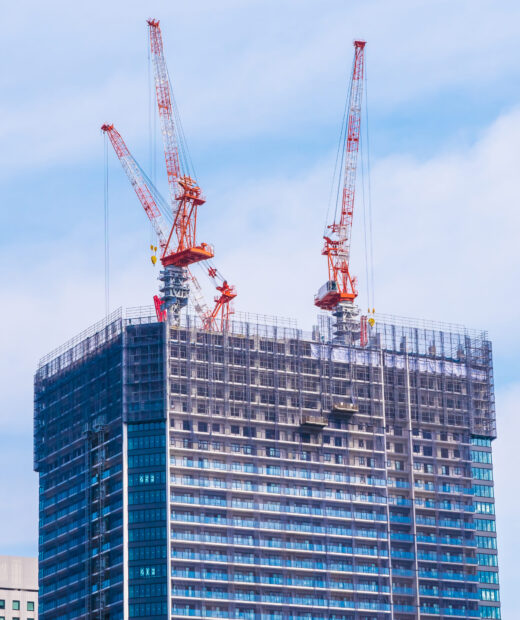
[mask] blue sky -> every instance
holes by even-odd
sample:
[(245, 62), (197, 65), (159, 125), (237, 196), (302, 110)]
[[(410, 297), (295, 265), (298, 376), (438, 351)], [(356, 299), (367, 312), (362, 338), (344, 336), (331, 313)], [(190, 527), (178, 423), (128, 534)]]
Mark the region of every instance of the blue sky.
[[(494, 344), (499, 438), (495, 444), (498, 519), (504, 618), (520, 615), (514, 591), (515, 561), (520, 551), (516, 530), (518, 499), (509, 490), (518, 483), (508, 470), (520, 426), (515, 412), (520, 395), (518, 275), (520, 271), (518, 185), (520, 162), (520, 6), (514, 1), (370, 0), (359, 2), (324, 0), (195, 0), (191, 2), (26, 2), (3, 7), (0, 43), (0, 180), (3, 204), (0, 227), (2, 342), (2, 451), (2, 495), (8, 499), (0, 517), (0, 553), (36, 553), (37, 480), (32, 471), (32, 375), (39, 357), (104, 315), (103, 214), (103, 140), (99, 128), (103, 122), (114, 122), (143, 166), (150, 171), (153, 147), (161, 144), (150, 128), (146, 17), (161, 18), (169, 67), (197, 175), (208, 199), (200, 214), (200, 238), (215, 244), (217, 264), (238, 289), (237, 310), (296, 317), (304, 329), (314, 321), (313, 294), (326, 277), (320, 247), (354, 38), (366, 38), (376, 297), (376, 311), (453, 322), (488, 330)], [(116, 159), (110, 154), (109, 176), (111, 307), (148, 305), (158, 285), (149, 259), (150, 228)], [(353, 266), (360, 278), (362, 306), (365, 293), (361, 221), (354, 221)], [(159, 153), (157, 177), (162, 188), (163, 168)]]

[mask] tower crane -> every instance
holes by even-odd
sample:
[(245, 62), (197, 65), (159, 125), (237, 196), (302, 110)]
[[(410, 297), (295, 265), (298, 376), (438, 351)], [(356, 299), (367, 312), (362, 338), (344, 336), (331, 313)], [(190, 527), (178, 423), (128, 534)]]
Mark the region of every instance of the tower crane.
[[(229, 302), (236, 296), (236, 292), (222, 291), (217, 287), (220, 293), (219, 300), (212, 312), (207, 308), (202, 298), (200, 286), (190, 270), (190, 265), (213, 258), (214, 250), (208, 243), (197, 243), (197, 208), (206, 202), (196, 181), (187, 171), (189, 166), (182, 149), (182, 131), (178, 126), (175, 105), (165, 59), (159, 20), (149, 19), (148, 24), (157, 103), (163, 141), (169, 191), (170, 205), (164, 208), (164, 201), (130, 153), (122, 138), (113, 125), (106, 124), (101, 127), (108, 136), (120, 161), (154, 228), (160, 250), (160, 261), (163, 267), (160, 275), (162, 298), (154, 298), (158, 319), (163, 321), (167, 315), (169, 321), (178, 324), (182, 308), (187, 305), (190, 291), (190, 284), (195, 307), (207, 328), (214, 328), (218, 317), (222, 316), (221, 325), (228, 326), (230, 309)], [(163, 211), (158, 206), (158, 201), (163, 205)], [(169, 230), (165, 220), (170, 220)]]
[[(166, 302), (170, 275), (166, 271), (173, 268), (167, 263), (159, 278), (163, 283), (163, 298), (154, 295), (154, 303), (159, 322), (166, 321), (168, 310), (179, 311), (188, 301), (189, 288), (183, 284), (188, 281), (192, 284), (193, 304), (202, 321), (203, 327), (208, 330), (229, 329), (229, 317), (232, 312), (229, 304), (236, 295), (235, 287), (230, 287), (212, 264), (208, 269), (212, 278), (218, 274), (228, 288), (224, 291), (217, 285), (217, 290), (221, 293), (219, 297), (215, 299), (215, 307), (211, 310), (207, 307), (202, 295), (202, 290), (198, 281), (191, 271), (189, 267), (182, 267), (182, 280), (175, 290), (171, 291), (170, 298), (175, 295), (177, 302), (177, 306), (173, 305), (167, 306)], [(130, 152), (119, 132), (115, 129), (114, 125), (104, 124), (101, 128), (107, 135), (122, 166), (144, 209), (154, 228), (163, 257), (172, 235), (172, 230), (166, 220), (170, 219), (164, 211), (168, 208), (164, 200), (143, 171)], [(180, 272), (172, 270), (175, 277)], [(186, 297), (180, 298), (181, 292)]]
[(327, 226), (329, 232), (324, 235), (324, 246), (321, 254), (327, 257), (328, 271), (328, 280), (319, 290), (315, 298), (315, 305), (321, 309), (332, 311), (336, 319), (336, 335), (343, 338), (349, 330), (349, 323), (359, 312), (355, 304), (357, 293), (357, 279), (350, 274), (350, 251), (355, 194), (356, 176), (360, 137), (361, 115), (361, 107), (363, 91), (365, 41), (357, 40), (354, 44), (354, 61), (348, 97), (348, 115), (346, 123), (347, 128), (344, 146), (344, 162), (343, 185), (340, 209), (331, 225)]

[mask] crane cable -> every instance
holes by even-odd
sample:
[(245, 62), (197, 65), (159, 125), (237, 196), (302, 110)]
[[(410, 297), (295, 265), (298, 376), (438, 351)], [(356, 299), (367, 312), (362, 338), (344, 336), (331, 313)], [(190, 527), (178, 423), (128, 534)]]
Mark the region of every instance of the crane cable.
[(369, 238), (370, 250), (369, 254), (370, 260), (370, 282), (372, 306), (372, 314), (375, 314), (375, 286), (374, 265), (373, 242), (373, 219), (372, 215), (371, 184), (371, 173), (370, 164), (371, 160), (370, 153), (370, 147), (368, 113), (368, 96), (366, 72), (366, 65), (364, 78), (365, 80), (365, 111), (366, 121), (365, 125), (366, 131), (367, 159), (368, 183), (368, 209), (369, 231)]
[(368, 228), (367, 221), (367, 216), (366, 193), (365, 188), (366, 182), (365, 163), (363, 137), (361, 133), (360, 138), (361, 162), (361, 178), (363, 223), (364, 243), (365, 275), (367, 304), (367, 308), (370, 309), (371, 305), (370, 277), (369, 254)]
[[(344, 168), (345, 153), (345, 149), (348, 127), (348, 117), (350, 106), (352, 88), (353, 64), (349, 78), (348, 86), (341, 122), (341, 128), (337, 148), (334, 169), (332, 178), (325, 224), (324, 231), (324, 236), (328, 235), (327, 230), (330, 224), (336, 222), (338, 213), (338, 208), (340, 204), (340, 199), (342, 188), (342, 172)], [(336, 194), (334, 208), (334, 217), (331, 223), (329, 217), (332, 205), (334, 190)]]
[(110, 280), (109, 261), (110, 257), (109, 246), (109, 182), (108, 159), (108, 142), (107, 133), (104, 133), (104, 218), (104, 272), (105, 306), (105, 315), (108, 317), (110, 305)]
[[(149, 162), (150, 176), (153, 180), (154, 184), (156, 183), (156, 171), (157, 167), (156, 162), (156, 128), (157, 116), (154, 110), (153, 102), (155, 86), (152, 76), (152, 70), (151, 53), (147, 37), (148, 80), (148, 134)], [(153, 252), (157, 242), (152, 222), (149, 223), (150, 239), (150, 248)]]
[(373, 252), (373, 237), (370, 172), (370, 160), (368, 120), (367, 90), (366, 69), (364, 78), (365, 98), (365, 136), (361, 131), (360, 136), (361, 166), (361, 185), (363, 214), (364, 244), (365, 273), (366, 289), (367, 314), (373, 319), (375, 302), (374, 301), (374, 275)]

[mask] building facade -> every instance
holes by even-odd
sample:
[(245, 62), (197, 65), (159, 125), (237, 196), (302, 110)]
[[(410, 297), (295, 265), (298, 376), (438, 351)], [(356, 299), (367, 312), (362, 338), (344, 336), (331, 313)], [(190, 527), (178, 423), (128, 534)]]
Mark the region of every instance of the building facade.
[(38, 563), (37, 558), (0, 555), (0, 620), (36, 620), (38, 616)]
[(282, 321), (234, 321), (228, 334), (207, 333), (188, 317), (179, 328), (156, 322), (150, 311), (116, 312), (42, 360), (35, 377), (35, 467), (40, 477), (40, 616), (43, 620), (77, 618), (243, 618), (247, 620), (399, 620), (452, 618), (500, 618), (491, 441), (496, 437), (491, 346), (485, 334), (451, 326), (381, 316), (362, 345), (357, 335), (348, 345), (335, 342), (330, 318), (322, 317), (310, 334)]

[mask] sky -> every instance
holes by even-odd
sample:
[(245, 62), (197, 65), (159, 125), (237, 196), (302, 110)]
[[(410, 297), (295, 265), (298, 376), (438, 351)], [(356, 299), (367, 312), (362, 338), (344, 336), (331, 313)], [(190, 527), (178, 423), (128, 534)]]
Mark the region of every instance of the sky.
[[(366, 188), (355, 208), (352, 266), (360, 281), (360, 306), (367, 306), (363, 214), (372, 214), (375, 312), (456, 323), (487, 331), (493, 343), (499, 439), (494, 444), (503, 618), (520, 617), (520, 603), (515, 591), (516, 559), (519, 554), (517, 476), (510, 470), (520, 426), (516, 413), (520, 395), (519, 329), (520, 211), (518, 207), (520, 158), (520, 5), (515, 1), (445, 0), (232, 0), (72, 2), (4, 3), (0, 31), (0, 181), (2, 204), (0, 226), (0, 323), (2, 327), (0, 443), (1, 493), (7, 500), (0, 515), (0, 553), (37, 553), (37, 477), (32, 471), (32, 378), (39, 358), (104, 315), (104, 140), (99, 126), (113, 121), (140, 163), (165, 191), (159, 132), (151, 104), (146, 18), (160, 18), (170, 74), (198, 179), (207, 198), (199, 216), (199, 239), (215, 244), (215, 263), (238, 290), (237, 311), (294, 317), (305, 330), (315, 322), (313, 295), (326, 278), (326, 264), (320, 253), (348, 79), (351, 68), (354, 38), (366, 38), (368, 138)], [(157, 289), (157, 272), (149, 261), (150, 227), (112, 151), (108, 157), (110, 308), (149, 305)]]

